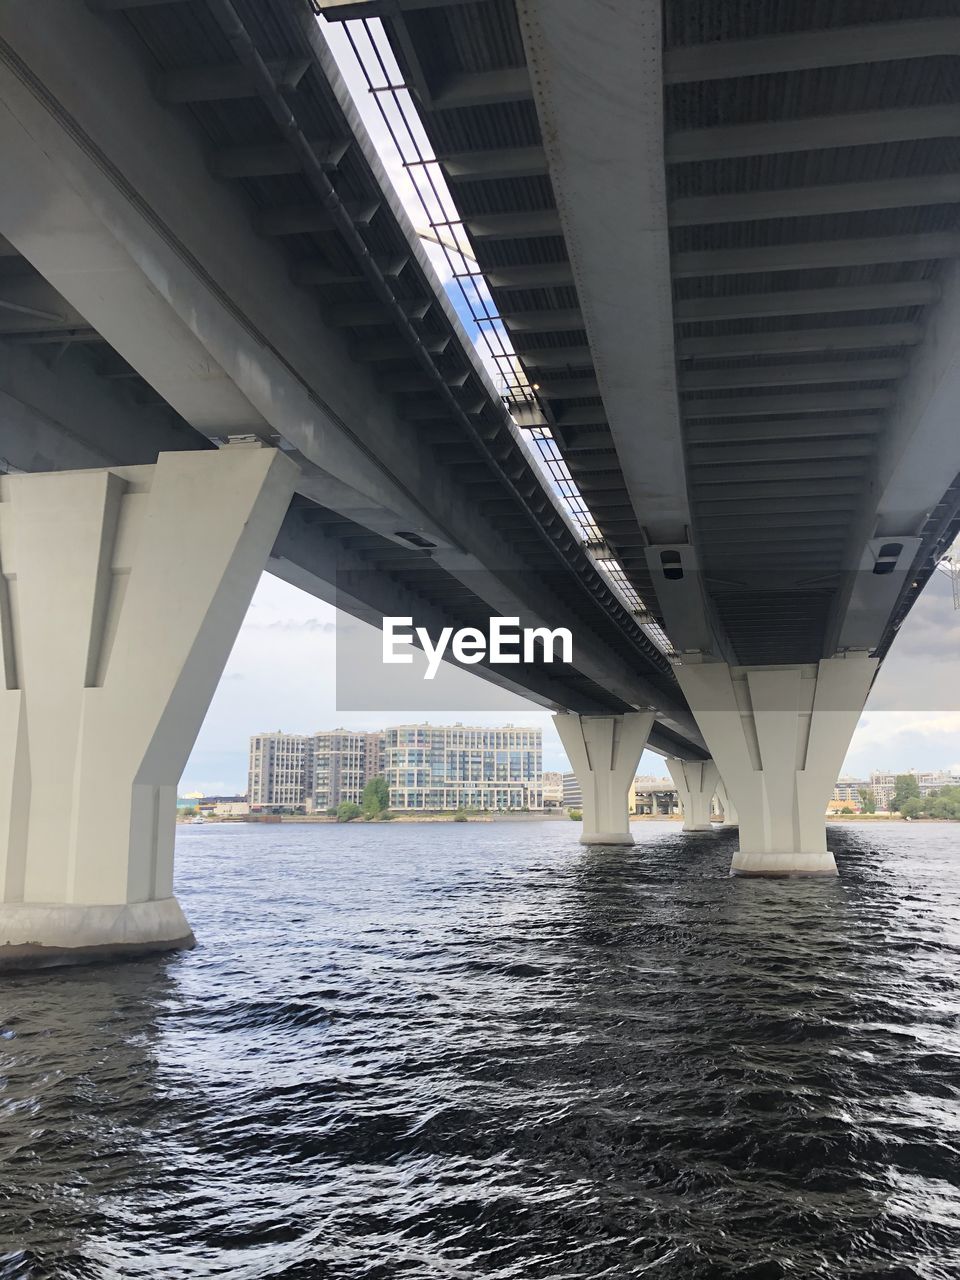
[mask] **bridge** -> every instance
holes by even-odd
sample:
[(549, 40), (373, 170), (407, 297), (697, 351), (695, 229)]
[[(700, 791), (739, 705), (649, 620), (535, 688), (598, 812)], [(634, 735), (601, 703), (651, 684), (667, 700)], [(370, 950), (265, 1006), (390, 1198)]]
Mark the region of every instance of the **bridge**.
[[(937, 0), (862, 5), (710, 7), (684, 0), (608, 0), (602, 11), (566, 0), (6, 0), (0, 17), (0, 289), (0, 753), (0, 964), (27, 965), (189, 944), (192, 936), (172, 893), (175, 786), (262, 568), (368, 621), (410, 615), (427, 628), (484, 626), (492, 614), (574, 633), (572, 661), (472, 668), (551, 709), (584, 791), (584, 841), (629, 842), (626, 795), (644, 745), (666, 756), (691, 826), (705, 826), (718, 787), (740, 822), (736, 874), (835, 875), (822, 812), (880, 662), (960, 523), (958, 147), (960, 19)], [(404, 159), (411, 182), (436, 184), (415, 227), (357, 107), (361, 96), (415, 144)], [(425, 235), (447, 247), (481, 313), (468, 331), (431, 265)], [(472, 337), (476, 326), (500, 354), (484, 361)], [(351, 90), (334, 49), (351, 49)]]

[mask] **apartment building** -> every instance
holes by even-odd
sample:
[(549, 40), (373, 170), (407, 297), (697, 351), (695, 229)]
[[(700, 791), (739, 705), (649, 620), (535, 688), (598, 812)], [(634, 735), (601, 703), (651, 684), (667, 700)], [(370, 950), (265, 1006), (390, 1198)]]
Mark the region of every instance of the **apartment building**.
[(563, 774), (557, 771), (547, 771), (542, 774), (542, 801), (544, 809), (560, 809), (563, 805)]
[(390, 787), (391, 809), (437, 811), (467, 808), (494, 810), (543, 809), (542, 774), (542, 731), (535, 729), (506, 726), (493, 728), (459, 725), (434, 726), (425, 724), (398, 726), (385, 730), (384, 773)]
[(581, 810), (583, 805), (583, 796), (581, 784), (573, 772), (567, 772), (562, 775), (562, 802), (565, 809)]
[(339, 729), (313, 734), (313, 754), (312, 807), (319, 811), (337, 806), (343, 801), (361, 803), (364, 788), (371, 778), (384, 773), (384, 734), (380, 732), (364, 732)]
[[(919, 771), (915, 769), (898, 771), (902, 774), (912, 775), (916, 778), (921, 796), (926, 796), (932, 791), (948, 786), (960, 785), (960, 776), (947, 771)], [(896, 787), (897, 771), (875, 771), (871, 773), (869, 785), (873, 790), (878, 809), (889, 810)]]
[(274, 808), (306, 812), (335, 808), (343, 801), (361, 802), (366, 783), (375, 776), (386, 776), (391, 791), (391, 809), (436, 811), (466, 808), (498, 810), (543, 809), (542, 731), (508, 726), (489, 728), (462, 726), (404, 725), (375, 733), (338, 729), (307, 735), (272, 733), (254, 735), (250, 741), (249, 793), (251, 809)]
[[(839, 806), (849, 807), (859, 812), (862, 806), (862, 800), (861, 791), (870, 791), (872, 786), (870, 780), (860, 780), (842, 776), (837, 782), (833, 790), (832, 803)], [(877, 800), (878, 807), (886, 807), (881, 805)]]
[(309, 735), (288, 734), (278, 731), (251, 736), (250, 744), (248, 792), (251, 808), (267, 807), (304, 811), (311, 789), (310, 779), (313, 773), (313, 738)]

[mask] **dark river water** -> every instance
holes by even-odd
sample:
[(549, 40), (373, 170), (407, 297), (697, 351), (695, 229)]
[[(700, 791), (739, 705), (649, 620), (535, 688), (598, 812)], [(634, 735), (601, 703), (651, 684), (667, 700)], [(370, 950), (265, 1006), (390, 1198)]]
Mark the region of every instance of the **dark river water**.
[(960, 1277), (960, 826), (886, 824), (832, 828), (842, 879), (836, 882), (731, 880), (726, 873), (735, 837), (730, 832), (684, 836), (673, 823), (637, 825), (638, 848), (581, 850), (573, 823), (181, 828), (178, 841), (178, 894), (201, 942), (194, 952), (122, 965), (7, 977), (0, 986), (0, 1277), (110, 1277), (347, 1280), (616, 1277), (691, 1278), (866, 1277), (935, 1280)]

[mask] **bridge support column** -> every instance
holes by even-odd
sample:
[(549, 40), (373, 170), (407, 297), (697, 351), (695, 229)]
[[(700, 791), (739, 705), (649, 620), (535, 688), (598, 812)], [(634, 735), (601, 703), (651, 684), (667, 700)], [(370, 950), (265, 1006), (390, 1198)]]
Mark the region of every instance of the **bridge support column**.
[(735, 807), (729, 797), (722, 781), (718, 782), (717, 793), (717, 797), (723, 812), (723, 816), (721, 824), (724, 827), (735, 827), (739, 826), (739, 818)]
[(0, 483), (0, 969), (43, 967), (190, 946), (194, 936), (172, 892), (176, 786), (289, 502), (297, 469), (275, 450), (235, 447), (217, 451), (161, 454), (155, 465), (7, 476)]
[(712, 801), (719, 781), (719, 773), (716, 765), (712, 760), (697, 762), (668, 758), (666, 762), (672, 779), (676, 786), (683, 815), (683, 831), (700, 831), (711, 830)]
[(674, 669), (739, 816), (740, 846), (732, 861), (731, 874), (788, 876), (837, 875), (836, 862), (826, 845), (825, 810), (871, 684), (878, 662), (860, 654), (800, 666), (730, 667), (723, 663), (685, 663)]
[(554, 719), (561, 741), (582, 789), (583, 799), (583, 825), (581, 843), (589, 845), (608, 844), (630, 845), (634, 843), (629, 824), (629, 793), (654, 720), (653, 712), (635, 712), (608, 716), (583, 716), (573, 713), (558, 713)]

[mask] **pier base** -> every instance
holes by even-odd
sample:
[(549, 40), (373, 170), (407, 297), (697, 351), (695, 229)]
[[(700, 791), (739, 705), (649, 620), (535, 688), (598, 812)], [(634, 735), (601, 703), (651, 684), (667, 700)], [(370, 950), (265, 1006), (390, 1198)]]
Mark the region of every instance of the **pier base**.
[(633, 712), (607, 716), (581, 716), (574, 713), (559, 713), (553, 718), (561, 741), (582, 789), (583, 799), (583, 827), (580, 843), (587, 845), (631, 845), (635, 842), (629, 826), (629, 793), (654, 720), (653, 712)]
[(232, 447), (218, 451), (161, 454), (156, 465), (0, 477), (0, 956), (0, 969), (50, 966), (192, 946), (194, 935), (172, 893), (176, 787), (286, 510), (297, 474), (294, 465), (275, 450)]
[(190, 948), (195, 945), (194, 935), (176, 899), (171, 897), (163, 900), (106, 906), (100, 905), (18, 903), (0, 904), (0, 970), (34, 969), (126, 958), (151, 953)]

